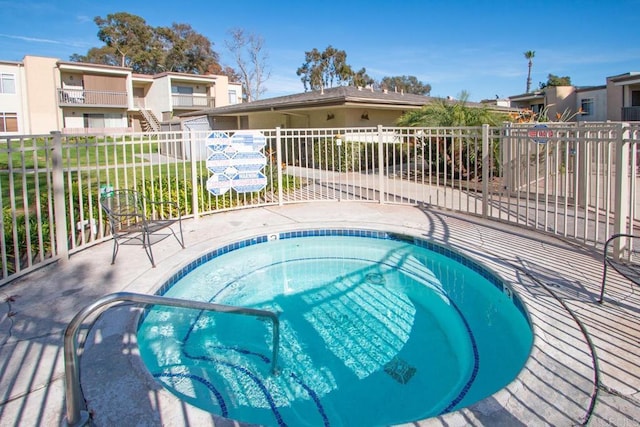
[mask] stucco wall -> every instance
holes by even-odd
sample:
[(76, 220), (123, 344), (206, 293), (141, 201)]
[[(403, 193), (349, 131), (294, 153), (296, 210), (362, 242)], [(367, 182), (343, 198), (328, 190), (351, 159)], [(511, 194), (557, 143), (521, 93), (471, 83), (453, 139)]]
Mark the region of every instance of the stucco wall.
[(578, 108), (576, 106), (576, 88), (573, 86), (551, 86), (546, 88), (545, 87), (546, 105), (548, 108), (548, 118), (553, 121), (557, 120), (558, 115), (562, 115), (566, 112), (568, 115), (572, 115), (577, 112)]
[(171, 111), (171, 84), (168, 76), (162, 76), (154, 80), (145, 97), (145, 104), (147, 108), (151, 110), (158, 119), (162, 120), (163, 112)]
[(30, 125), (29, 129), (25, 129), (25, 133), (32, 133), (39, 134), (48, 133), (62, 128), (62, 119), (60, 109), (58, 108), (57, 95), (58, 82), (60, 82), (60, 77), (56, 59), (41, 57), (27, 56), (23, 59), (25, 71), (25, 78), (27, 83), (25, 91)]
[(622, 118), (623, 96), (624, 86), (617, 86), (609, 79), (607, 79), (607, 120), (616, 121), (620, 121)]
[(299, 110), (290, 113), (278, 112), (269, 112), (249, 113), (249, 129), (259, 129), (279, 127), (286, 128), (327, 128), (350, 127), (374, 127), (378, 125), (393, 126), (402, 113), (402, 110), (382, 110), (364, 107), (351, 107), (335, 106), (337, 107), (312, 110)]
[(584, 99), (592, 99), (592, 112), (588, 115), (577, 115), (577, 121), (605, 121), (607, 118), (607, 98), (606, 89), (601, 89), (577, 92), (576, 97), (576, 104), (577, 108), (580, 108)]

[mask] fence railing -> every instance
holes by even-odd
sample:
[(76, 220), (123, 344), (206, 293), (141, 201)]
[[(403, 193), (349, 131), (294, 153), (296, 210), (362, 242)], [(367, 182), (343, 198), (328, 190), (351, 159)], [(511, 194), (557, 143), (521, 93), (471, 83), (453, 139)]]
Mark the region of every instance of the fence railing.
[[(0, 205), (3, 215), (0, 230), (1, 284), (57, 259), (64, 259), (77, 250), (111, 237), (98, 201), (101, 186), (135, 189), (156, 200), (175, 200), (183, 216), (194, 217), (232, 209), (301, 202), (340, 201), (405, 204), (442, 208), (518, 225), (571, 239), (586, 245), (599, 246), (614, 232), (633, 232), (640, 220), (638, 175), (640, 126), (617, 123), (548, 125), (507, 125), (500, 127), (413, 128), (388, 127), (317, 129), (268, 129), (257, 131), (266, 138), (264, 147), (266, 187), (259, 191), (244, 193), (231, 190), (215, 197), (206, 187), (211, 174), (205, 161), (210, 153), (205, 142), (212, 132), (123, 133), (118, 135), (64, 135), (56, 132), (48, 135), (9, 136), (0, 138)], [(176, 212), (151, 212), (155, 216), (170, 215)], [(236, 132), (223, 131), (229, 137)]]

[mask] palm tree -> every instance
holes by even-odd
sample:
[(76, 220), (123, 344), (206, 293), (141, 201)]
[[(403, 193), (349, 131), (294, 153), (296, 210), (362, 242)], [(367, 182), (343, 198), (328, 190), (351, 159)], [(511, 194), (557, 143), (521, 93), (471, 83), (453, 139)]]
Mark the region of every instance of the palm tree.
[(525, 57), (528, 61), (528, 73), (526, 85), (526, 93), (530, 93), (531, 83), (531, 70), (533, 63), (533, 59), (535, 55), (535, 51), (527, 51), (523, 53)]
[[(463, 91), (457, 101), (453, 101), (440, 98), (418, 110), (408, 111), (395, 121), (398, 126), (405, 127), (444, 127), (442, 131), (427, 137), (428, 141), (422, 141), (420, 150), (425, 149), (433, 150), (433, 156), (425, 155), (428, 159), (433, 159), (431, 167), (436, 168), (438, 162), (442, 167), (446, 162), (446, 167), (454, 171), (455, 176), (473, 178), (475, 173), (482, 166), (474, 167), (468, 167), (481, 159), (480, 147), (468, 144), (469, 139), (464, 137), (465, 131), (448, 129), (458, 127), (476, 127), (486, 124), (494, 126), (507, 120), (508, 116), (489, 110), (486, 106), (476, 107), (467, 104), (468, 94)], [(498, 155), (492, 158), (499, 159)]]

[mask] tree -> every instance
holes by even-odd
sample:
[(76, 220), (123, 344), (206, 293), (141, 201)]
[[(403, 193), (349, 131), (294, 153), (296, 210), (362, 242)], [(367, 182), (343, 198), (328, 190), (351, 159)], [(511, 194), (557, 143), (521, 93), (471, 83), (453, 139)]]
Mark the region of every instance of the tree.
[(148, 26), (143, 18), (124, 12), (114, 13), (106, 16), (106, 18), (97, 17), (93, 20), (99, 28), (98, 34), (98, 38), (102, 41), (118, 55), (120, 59), (120, 66), (125, 67), (130, 67), (137, 72), (146, 72), (150, 67), (151, 63), (160, 59), (161, 55), (161, 51), (157, 49), (156, 39), (152, 28)]
[(138, 73), (152, 74), (163, 71), (171, 71), (203, 74), (215, 69), (221, 68), (218, 62), (218, 55), (212, 48), (212, 43), (204, 36), (193, 30), (190, 25), (174, 23), (171, 27), (150, 27), (141, 17), (124, 12), (114, 13), (105, 18), (97, 17), (93, 19), (99, 29), (98, 38), (106, 44), (101, 47), (91, 48), (86, 55), (74, 54), (69, 59), (73, 61), (129, 67)]
[(366, 75), (366, 70), (363, 68), (356, 73), (352, 69), (346, 62), (347, 55), (345, 51), (336, 49), (329, 45), (322, 53), (315, 48), (311, 51), (305, 52), (305, 61), (302, 66), (298, 68), (297, 73), (303, 83), (305, 91), (310, 90), (316, 90), (328, 87), (333, 87), (334, 83), (337, 85), (343, 85), (351, 83), (373, 81), (370, 77)]
[[(458, 101), (451, 101), (444, 99), (439, 99), (417, 110), (410, 111), (402, 115), (396, 122), (397, 126), (408, 127), (442, 127), (446, 128), (480, 126), (484, 124), (495, 125), (506, 120), (508, 116), (488, 110), (486, 106), (474, 107), (467, 105), (468, 93), (463, 91), (460, 95)], [(478, 163), (482, 157), (479, 146), (472, 144), (468, 144), (468, 139), (463, 137), (464, 131), (457, 131), (445, 130), (444, 133), (423, 138), (416, 142), (418, 149), (424, 156), (432, 161), (431, 166), (441, 170), (445, 167), (454, 172), (457, 177), (473, 178), (475, 172), (481, 168)], [(497, 140), (494, 140), (494, 152), (497, 146)], [(494, 161), (500, 156), (493, 156)], [(497, 168), (497, 163), (492, 166)], [(430, 154), (424, 153), (423, 150)]]
[(212, 65), (218, 64), (218, 54), (212, 50), (212, 43), (204, 36), (194, 31), (190, 25), (174, 23), (170, 28), (156, 28), (156, 34), (163, 40), (164, 60), (164, 69), (170, 71), (197, 74), (206, 74)]
[(217, 68), (213, 67), (209, 67), (209, 73), (212, 74), (224, 75), (228, 77), (229, 81), (234, 82), (241, 82), (241, 77), (237, 70), (229, 66), (222, 67), (218, 66)]
[(74, 54), (70, 56), (70, 61), (74, 62), (78, 62), (98, 64), (117, 66), (121, 66), (121, 57), (115, 49), (106, 45), (99, 48), (91, 48), (86, 55)]
[(234, 58), (238, 71), (234, 71), (235, 75), (239, 76), (239, 80), (243, 86), (243, 91), (245, 98), (249, 101), (258, 100), (262, 94), (266, 91), (265, 82), (270, 77), (270, 72), (267, 65), (268, 55), (264, 50), (264, 42), (263, 38), (252, 33), (246, 34), (241, 28), (235, 28), (228, 31), (231, 39), (224, 42), (227, 48)]
[(531, 88), (531, 71), (533, 63), (533, 59), (535, 56), (535, 51), (529, 51), (524, 52), (525, 57), (528, 61), (528, 72), (526, 84), (526, 93), (529, 93)]
[(467, 105), (468, 93), (463, 91), (456, 102), (440, 98), (429, 104), (424, 106), (419, 110), (412, 110), (402, 115), (396, 122), (397, 126), (408, 127), (445, 127), (468, 126), (481, 126), (482, 124), (497, 125), (507, 119), (506, 115), (493, 112), (487, 109), (486, 106), (476, 107)]
[(394, 91), (429, 96), (431, 89), (431, 84), (426, 84), (420, 81), (414, 76), (409, 76), (403, 75), (401, 76), (388, 76), (383, 78), (378, 84), (380, 88)]
[(375, 85), (375, 80), (367, 74), (365, 68), (361, 68), (359, 71), (355, 72), (351, 78), (350, 77), (349, 83), (351, 86), (362, 87), (366, 87)]
[(539, 87), (540, 85), (540, 89), (544, 89), (545, 87), (552, 86), (571, 86), (571, 80), (569, 76), (560, 77), (556, 75), (552, 74), (548, 74), (548, 79), (546, 83), (544, 83), (540, 82)]

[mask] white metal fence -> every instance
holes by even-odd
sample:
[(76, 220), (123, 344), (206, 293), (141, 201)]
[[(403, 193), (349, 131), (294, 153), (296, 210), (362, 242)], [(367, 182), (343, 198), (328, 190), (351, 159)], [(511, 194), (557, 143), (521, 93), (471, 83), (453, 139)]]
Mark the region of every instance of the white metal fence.
[[(211, 132), (167, 132), (102, 136), (32, 135), (0, 138), (0, 207), (3, 213), (0, 231), (0, 255), (3, 261), (0, 285), (43, 264), (67, 256), (80, 248), (111, 237), (98, 203), (101, 186), (136, 189), (156, 200), (176, 200), (184, 216), (199, 216), (223, 210), (288, 203), (324, 201), (351, 201), (406, 204), (442, 208), (510, 223), (566, 237), (591, 246), (601, 245), (613, 232), (632, 232), (640, 220), (637, 152), (640, 142), (640, 126), (619, 123), (577, 124), (551, 123), (542, 126), (509, 124), (502, 127), (406, 128), (389, 127), (318, 129), (261, 129), (267, 143), (265, 147), (267, 186), (261, 191), (243, 194), (232, 191), (216, 197), (205, 189), (210, 173), (206, 166), (206, 139)], [(175, 212), (156, 212), (152, 215), (171, 215)]]

